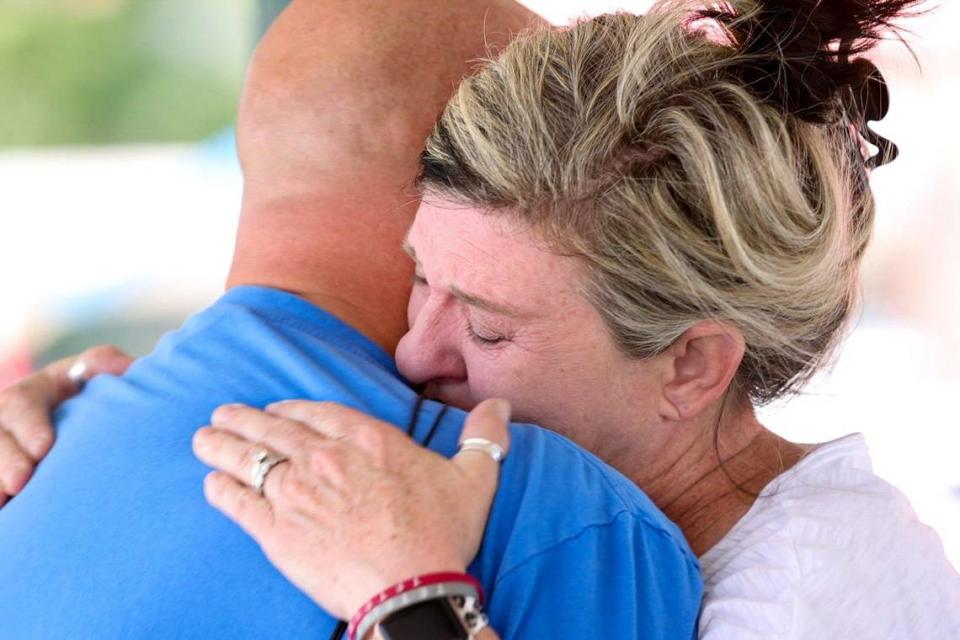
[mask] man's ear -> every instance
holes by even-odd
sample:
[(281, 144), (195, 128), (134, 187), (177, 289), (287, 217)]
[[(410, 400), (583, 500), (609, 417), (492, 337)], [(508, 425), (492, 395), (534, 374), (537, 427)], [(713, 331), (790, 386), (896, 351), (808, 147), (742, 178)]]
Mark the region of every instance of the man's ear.
[(728, 325), (714, 321), (700, 321), (684, 332), (661, 356), (666, 358), (659, 411), (662, 418), (670, 420), (686, 420), (696, 417), (722, 398), (737, 372), (745, 351), (745, 341), (740, 331)]

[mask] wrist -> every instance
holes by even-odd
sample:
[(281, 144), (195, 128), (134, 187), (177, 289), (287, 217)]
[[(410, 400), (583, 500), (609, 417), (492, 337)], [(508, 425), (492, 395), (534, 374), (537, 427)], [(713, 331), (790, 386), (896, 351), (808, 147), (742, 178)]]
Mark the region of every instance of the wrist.
[(371, 580), (354, 594), (354, 599), (347, 613), (351, 615), (377, 594), (383, 594), (392, 588), (417, 576), (449, 573), (454, 574), (467, 574), (466, 567), (461, 562), (438, 559), (434, 561), (418, 561), (391, 568), (387, 571), (379, 572), (375, 582)]
[(348, 626), (348, 639), (353, 640), (371, 640), (379, 637), (385, 640), (400, 640), (436, 638), (475, 638), (477, 633), (486, 626), (487, 621), (481, 610), (484, 598), (482, 586), (474, 577), (462, 572), (442, 572), (414, 576), (393, 585), (379, 592), (360, 607), (350, 619)]

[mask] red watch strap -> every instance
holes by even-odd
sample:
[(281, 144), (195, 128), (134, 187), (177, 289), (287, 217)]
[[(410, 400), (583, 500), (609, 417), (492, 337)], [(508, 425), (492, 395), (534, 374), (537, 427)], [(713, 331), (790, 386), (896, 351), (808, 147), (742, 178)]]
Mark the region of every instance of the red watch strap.
[(482, 587), (478, 580), (466, 573), (454, 572), (440, 572), (416, 576), (395, 584), (378, 593), (364, 604), (349, 621), (348, 630), (348, 636), (350, 640), (363, 640), (356, 638), (357, 630), (363, 620), (372, 610), (388, 600), (395, 598), (409, 591), (432, 585), (444, 583), (465, 583), (476, 590), (478, 603), (482, 605), (484, 600), (484, 596)]

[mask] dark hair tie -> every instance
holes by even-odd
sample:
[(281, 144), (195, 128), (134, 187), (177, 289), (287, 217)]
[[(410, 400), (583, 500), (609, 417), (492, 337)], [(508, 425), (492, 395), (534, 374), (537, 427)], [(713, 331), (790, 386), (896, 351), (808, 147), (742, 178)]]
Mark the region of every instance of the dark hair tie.
[[(859, 83), (851, 85), (842, 99), (845, 108), (854, 115), (857, 132), (861, 138), (878, 148), (877, 153), (865, 159), (866, 166), (871, 170), (889, 163), (896, 159), (899, 154), (897, 145), (872, 129), (869, 123), (880, 121), (884, 118), (889, 110), (889, 91), (884, 77), (875, 64), (868, 60), (861, 58), (850, 65), (862, 69), (858, 75)], [(842, 64), (850, 64), (846, 54), (842, 60)]]
[(889, 108), (889, 95), (884, 77), (873, 63), (863, 58), (851, 59), (868, 51), (888, 33), (900, 34), (894, 22), (898, 18), (917, 13), (915, 8), (923, 0), (744, 0), (743, 2), (711, 3), (708, 8), (693, 12), (691, 24), (703, 19), (713, 20), (725, 31), (736, 53), (729, 71), (741, 84), (762, 100), (778, 107), (784, 113), (814, 124), (831, 125), (847, 121), (858, 131), (857, 146), (862, 152), (864, 140), (878, 148), (878, 153), (862, 160), (871, 169), (892, 161), (898, 154), (897, 146), (870, 128), (868, 122), (881, 120)]

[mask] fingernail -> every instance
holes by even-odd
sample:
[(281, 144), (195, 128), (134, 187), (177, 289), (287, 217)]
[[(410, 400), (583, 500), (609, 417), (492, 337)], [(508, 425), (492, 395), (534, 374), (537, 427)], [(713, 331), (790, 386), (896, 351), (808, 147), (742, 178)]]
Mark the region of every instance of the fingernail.
[(226, 404), (219, 407), (214, 411), (211, 417), (211, 421), (214, 425), (222, 423), (229, 419), (232, 414), (240, 407), (244, 405), (233, 403), (231, 404)]
[(504, 399), (497, 399), (493, 401), (492, 411), (503, 421), (506, 422), (510, 422), (512, 408), (510, 402)]
[(273, 409), (281, 407), (292, 402), (291, 400), (283, 400), (275, 402), (268, 404), (265, 408), (265, 410), (269, 411)]

